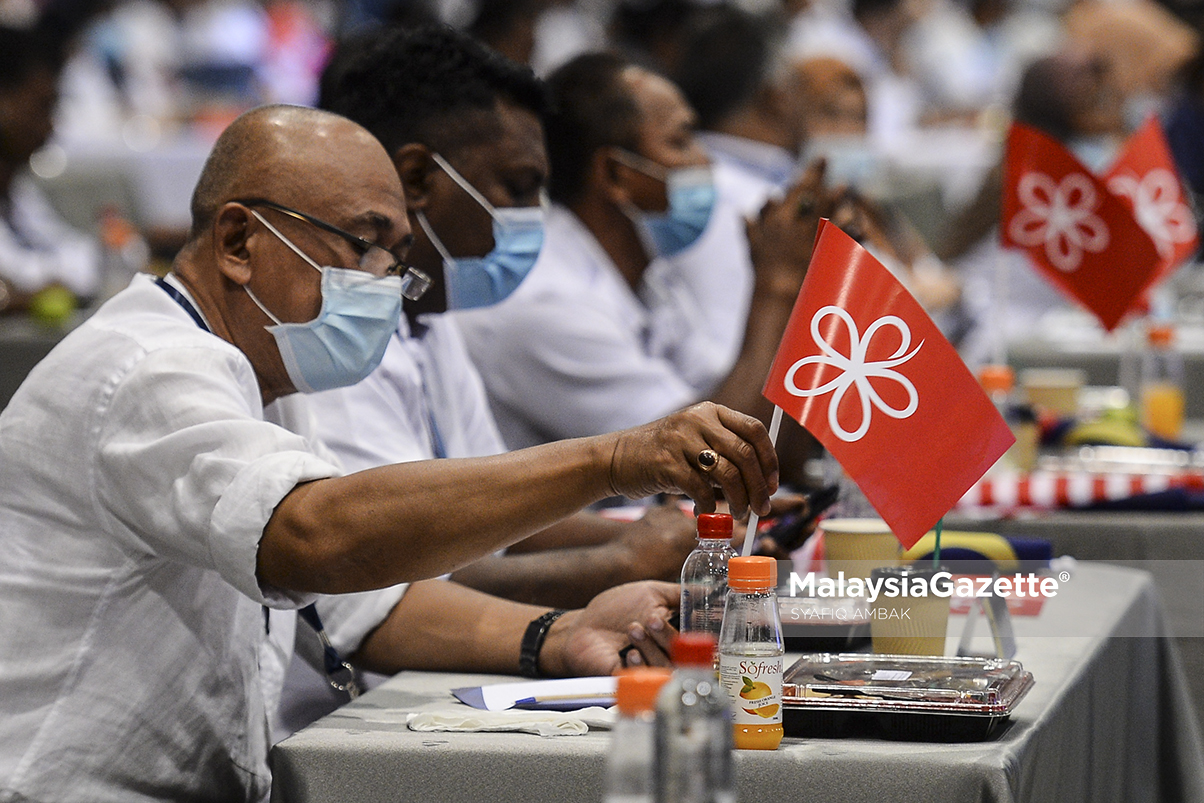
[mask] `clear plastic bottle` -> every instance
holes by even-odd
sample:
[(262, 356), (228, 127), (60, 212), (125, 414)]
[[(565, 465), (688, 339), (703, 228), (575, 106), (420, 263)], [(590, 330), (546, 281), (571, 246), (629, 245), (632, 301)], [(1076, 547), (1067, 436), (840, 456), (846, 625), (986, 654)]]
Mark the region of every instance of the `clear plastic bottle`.
[(673, 677), (660, 692), (657, 705), (656, 738), (657, 771), (656, 796), (657, 803), (735, 803), (735, 788), (732, 753), (731, 707), (726, 692), (720, 687), (713, 663), (716, 644), (715, 638), (702, 632), (677, 635), (669, 647), (675, 669)]
[(733, 744), (738, 749), (777, 749), (783, 736), (782, 715), (782, 684), (784, 645), (776, 591), (776, 561), (767, 556), (733, 557), (729, 563), (729, 590), (719, 644), (720, 680), (733, 705)]
[(1181, 434), (1185, 412), (1185, 403), (1182, 355), (1174, 348), (1175, 332), (1171, 324), (1151, 324), (1147, 332), (1147, 347), (1143, 355), (1141, 370), (1140, 405), (1142, 425), (1154, 435), (1169, 440), (1176, 440)]
[(671, 672), (666, 669), (649, 667), (625, 670), (618, 677), (616, 696), (619, 718), (611, 734), (611, 740), (606, 769), (603, 803), (653, 803), (655, 783), (655, 724), (657, 696), (662, 687), (670, 680)]
[(980, 384), (1011, 429), (1016, 441), (992, 468), (992, 473), (1011, 471), (1029, 472), (1035, 469), (1040, 436), (1035, 413), (1030, 405), (1018, 401), (1015, 396), (1015, 377), (1013, 369), (1006, 365), (987, 364), (980, 367), (978, 375)]
[(737, 554), (730, 544), (733, 533), (733, 518), (728, 514), (701, 514), (697, 518), (698, 544), (684, 562), (681, 577), (680, 626), (681, 633), (706, 633), (718, 641), (727, 592), (728, 560)]

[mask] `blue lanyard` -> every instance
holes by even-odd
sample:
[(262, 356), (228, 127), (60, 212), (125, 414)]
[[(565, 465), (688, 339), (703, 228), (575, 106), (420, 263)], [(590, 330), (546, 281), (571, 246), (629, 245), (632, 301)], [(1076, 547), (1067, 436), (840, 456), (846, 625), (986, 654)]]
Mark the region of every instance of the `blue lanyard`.
[[(299, 614), (316, 632), (323, 649), (325, 674), (330, 685), (337, 690), (347, 692), (351, 698), (357, 697), (360, 691), (356, 682), (354, 669), (350, 664), (343, 660), (328, 638), (315, 604), (311, 604), (299, 610)], [(202, 330), (212, 333), (201, 314), (187, 297), (162, 277), (157, 277), (155, 282), (164, 292), (181, 306)], [(265, 632), (269, 629), (269, 609), (264, 605)]]

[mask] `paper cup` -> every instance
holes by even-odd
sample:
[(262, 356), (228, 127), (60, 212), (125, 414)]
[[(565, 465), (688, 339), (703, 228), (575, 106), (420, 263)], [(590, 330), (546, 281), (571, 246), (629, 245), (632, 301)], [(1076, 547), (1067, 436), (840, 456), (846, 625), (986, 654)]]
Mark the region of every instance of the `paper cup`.
[(1074, 416), (1078, 410), (1079, 394), (1086, 380), (1085, 371), (1078, 369), (1052, 368), (1032, 368), (1021, 371), (1020, 382), (1029, 404), (1037, 408), (1051, 412), (1060, 416)]
[[(874, 652), (878, 654), (923, 655), (943, 656), (950, 609), (950, 597), (937, 596), (930, 593), (926, 596), (888, 596), (883, 591), (872, 605), (871, 634)], [(922, 580), (931, 593), (932, 579), (937, 570), (930, 567), (896, 566), (873, 570), (871, 580), (876, 583), (880, 579), (895, 578), (908, 585), (910, 592), (916, 578)]]
[(900, 560), (901, 545), (882, 519), (860, 518), (856, 519), (831, 519), (820, 521), (819, 528), (824, 532), (824, 552), (829, 577), (835, 579), (841, 571), (846, 578), (869, 578), (872, 570), (881, 567), (897, 566)]

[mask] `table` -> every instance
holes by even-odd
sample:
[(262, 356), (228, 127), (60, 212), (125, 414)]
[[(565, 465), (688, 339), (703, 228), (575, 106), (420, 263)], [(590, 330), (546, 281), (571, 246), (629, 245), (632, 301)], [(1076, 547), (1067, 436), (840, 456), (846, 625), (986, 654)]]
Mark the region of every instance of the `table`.
[(38, 323), (26, 316), (11, 316), (0, 318), (0, 409), (7, 405), (8, 401), (29, 372), (66, 334), (86, 317), (85, 313), (78, 313), (63, 326), (49, 326)]
[[(944, 745), (847, 739), (786, 739), (777, 753), (737, 752), (740, 801), (839, 800), (843, 803), (905, 803), (909, 801), (1107, 801), (1204, 800), (1204, 754), (1174, 641), (1167, 638), (1116, 638), (1116, 632), (1166, 633), (1151, 575), (1123, 567), (1085, 565), (1060, 596), (1047, 601), (1041, 618), (1017, 621), (1019, 658), (1036, 677), (1036, 686), (1018, 706), (1007, 729), (992, 742)], [(273, 800), (295, 803), (346, 801), (600, 801), (608, 733), (545, 739), (526, 734), (413, 733), (400, 724), (370, 721), (408, 711), (438, 709), (454, 705), (446, 691), (452, 687), (504, 681), (496, 676), (406, 672), (274, 747), (271, 758), (275, 781)], [(1081, 636), (1062, 633), (1068, 622), (1082, 622)]]
[(1051, 541), (1054, 555), (1070, 555), (1081, 560), (1096, 560), (1145, 568), (1152, 573), (1165, 609), (1168, 629), (1176, 637), (1200, 721), (1204, 722), (1204, 631), (1204, 512), (1043, 511), (1026, 513), (1005, 519), (970, 519), (950, 515), (945, 524), (951, 529), (985, 531), (1008, 535), (1028, 535)]

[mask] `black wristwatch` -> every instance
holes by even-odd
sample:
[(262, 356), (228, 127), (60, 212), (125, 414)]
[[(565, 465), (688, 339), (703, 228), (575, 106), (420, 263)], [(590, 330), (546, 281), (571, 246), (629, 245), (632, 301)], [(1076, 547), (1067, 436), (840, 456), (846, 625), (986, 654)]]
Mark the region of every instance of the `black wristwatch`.
[(521, 676), (529, 678), (538, 678), (542, 676), (539, 667), (539, 655), (548, 632), (553, 623), (567, 611), (561, 610), (550, 610), (531, 622), (528, 626), (521, 641), (519, 666)]

